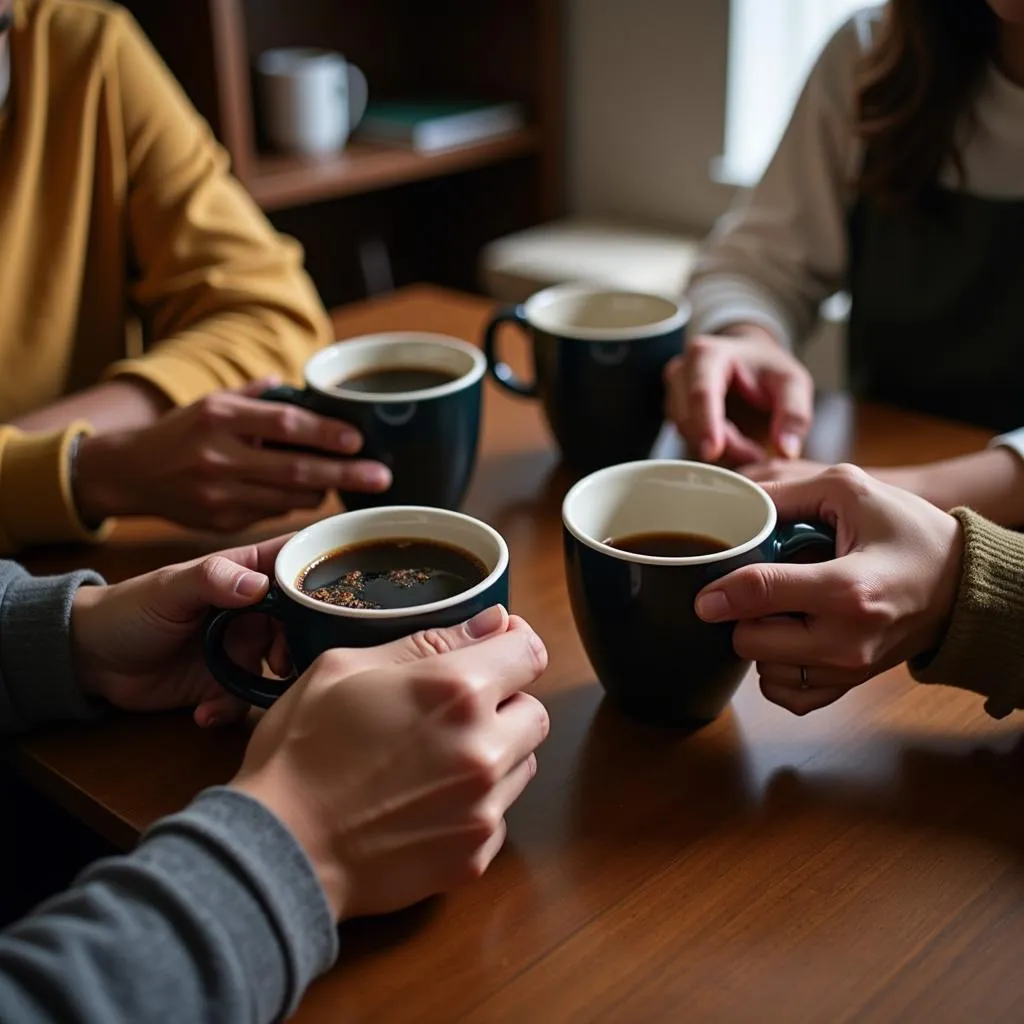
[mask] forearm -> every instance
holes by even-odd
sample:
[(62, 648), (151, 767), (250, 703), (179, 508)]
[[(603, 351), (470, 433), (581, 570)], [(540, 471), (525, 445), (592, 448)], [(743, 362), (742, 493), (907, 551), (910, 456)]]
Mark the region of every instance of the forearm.
[(76, 420), (88, 420), (97, 433), (130, 429), (150, 425), (172, 406), (170, 399), (144, 380), (119, 379), (100, 384), (64, 398), (18, 418), (11, 424), (28, 433), (37, 433), (62, 429)]
[(924, 465), (870, 470), (873, 475), (919, 494), (945, 511), (960, 506), (968, 507), (1000, 526), (1014, 527), (1024, 524), (1024, 459), (1006, 447), (994, 447), (965, 456)]
[(232, 1024), (279, 1020), (291, 1014), (308, 983), (332, 963), (338, 950), (333, 917), (308, 859), (284, 826), (259, 803), (233, 790), (217, 789), (204, 792), (185, 812), (158, 823), (131, 856), (102, 861), (87, 870), (69, 891), (52, 900), (0, 937), (0, 1018), (22, 1022), (65, 1020), (104, 1022), (114, 1020)]

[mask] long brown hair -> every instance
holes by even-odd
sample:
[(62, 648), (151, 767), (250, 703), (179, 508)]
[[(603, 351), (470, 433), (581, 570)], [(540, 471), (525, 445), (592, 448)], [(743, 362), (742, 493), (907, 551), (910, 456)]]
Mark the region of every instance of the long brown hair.
[(866, 145), (866, 157), (858, 181), (859, 193), (890, 209), (924, 205), (937, 184), (941, 170), (951, 160), (963, 181), (964, 166), (956, 145), (956, 127), (964, 116), (969, 116), (997, 42), (998, 19), (985, 0), (889, 0), (879, 41), (863, 62), (858, 93), (857, 132)]

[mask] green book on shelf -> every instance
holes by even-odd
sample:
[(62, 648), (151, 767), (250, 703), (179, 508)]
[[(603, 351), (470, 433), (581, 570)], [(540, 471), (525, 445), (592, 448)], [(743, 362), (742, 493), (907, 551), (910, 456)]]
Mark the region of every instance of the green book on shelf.
[(359, 137), (368, 140), (406, 146), (419, 152), (430, 153), (481, 142), (515, 132), (524, 126), (525, 120), (522, 105), (512, 102), (498, 103), (459, 101), (378, 101), (369, 103), (358, 131)]

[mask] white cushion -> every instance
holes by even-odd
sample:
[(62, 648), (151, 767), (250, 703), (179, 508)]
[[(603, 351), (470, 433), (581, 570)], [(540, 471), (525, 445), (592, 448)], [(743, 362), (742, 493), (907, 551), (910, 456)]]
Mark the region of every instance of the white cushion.
[(568, 281), (580, 281), (655, 294), (680, 295), (686, 288), (699, 246), (698, 239), (619, 224), (579, 220), (565, 220), (534, 227), (497, 240), (486, 246), (482, 254), (480, 271), (483, 287), (490, 296), (506, 302), (520, 302), (543, 288)]

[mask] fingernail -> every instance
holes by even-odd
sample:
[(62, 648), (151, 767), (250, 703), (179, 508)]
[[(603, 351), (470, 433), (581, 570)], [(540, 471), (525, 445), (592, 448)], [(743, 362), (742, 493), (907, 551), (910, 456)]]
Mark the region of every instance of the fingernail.
[(713, 442), (709, 440), (705, 440), (700, 443), (699, 450), (699, 458), (703, 461), (712, 461), (714, 450)]
[(716, 621), (727, 618), (730, 610), (728, 598), (723, 591), (711, 591), (698, 596), (696, 603), (696, 610), (699, 617), (705, 621)]
[(363, 482), (366, 486), (375, 490), (383, 491), (390, 487), (392, 480), (392, 476), (389, 470), (381, 465), (376, 466), (365, 467), (362, 472), (362, 476)]
[(466, 622), (464, 627), (467, 634), (471, 639), (477, 640), (488, 636), (498, 631), (504, 622), (504, 615), (501, 606), (496, 605), (482, 611)]
[(779, 447), (782, 453), (788, 458), (797, 458), (801, 450), (801, 440), (798, 434), (791, 433), (785, 433), (780, 436), (779, 441)]
[(236, 582), (236, 592), (244, 597), (255, 597), (261, 595), (266, 588), (268, 582), (266, 577), (261, 574), (253, 572), (245, 572), (240, 576)]
[(348, 454), (353, 454), (359, 451), (363, 445), (363, 439), (359, 433), (348, 428), (343, 428), (338, 435), (338, 445), (341, 450)]
[(223, 721), (221, 717), (215, 714), (206, 718), (202, 728), (213, 728), (219, 726)]

